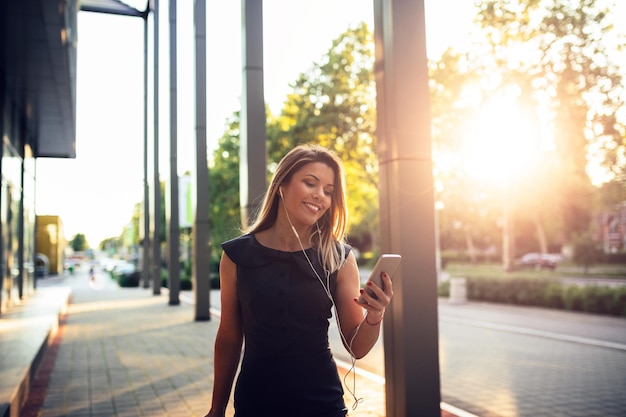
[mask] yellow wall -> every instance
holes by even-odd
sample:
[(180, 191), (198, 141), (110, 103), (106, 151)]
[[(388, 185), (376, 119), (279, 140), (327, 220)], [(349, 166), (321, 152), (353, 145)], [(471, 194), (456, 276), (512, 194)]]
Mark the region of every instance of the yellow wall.
[(62, 221), (59, 216), (48, 215), (37, 216), (36, 222), (37, 224), (37, 252), (43, 254), (49, 258), (49, 274), (62, 274), (64, 270), (64, 251), (66, 245)]

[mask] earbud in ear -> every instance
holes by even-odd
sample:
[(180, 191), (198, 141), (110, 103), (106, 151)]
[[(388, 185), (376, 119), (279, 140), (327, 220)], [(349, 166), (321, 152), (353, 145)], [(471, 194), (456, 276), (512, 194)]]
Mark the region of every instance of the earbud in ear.
[(285, 199), (284, 198), (282, 187), (279, 187), (279, 193), (281, 197), (281, 198)]

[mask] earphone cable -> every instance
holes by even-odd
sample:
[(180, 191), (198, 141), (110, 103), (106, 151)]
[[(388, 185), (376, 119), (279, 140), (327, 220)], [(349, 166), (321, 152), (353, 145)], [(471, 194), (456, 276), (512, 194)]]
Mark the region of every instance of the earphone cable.
[[(358, 326), (357, 326), (350, 339), (349, 344), (342, 330), (338, 312), (334, 299), (330, 290), (330, 272), (325, 269), (326, 277), (326, 286), (324, 283), (319, 274), (313, 265), (305, 250), (298, 233), (290, 219), (288, 212), (283, 199), (281, 198), (287, 219), (295, 236), (296, 236), (302, 252), (315, 275), (322, 286), (326, 295), (331, 302), (335, 313), (335, 317), (339, 333), (343, 343), (347, 349), (351, 357), (351, 366), (347, 373), (344, 376), (344, 385), (354, 399), (352, 409), (355, 410), (364, 400), (356, 396), (356, 373), (355, 369), (356, 365), (356, 356), (352, 349), (352, 344), (365, 319), (365, 316)], [(346, 380), (352, 372), (353, 378), (353, 386), (351, 390)]]

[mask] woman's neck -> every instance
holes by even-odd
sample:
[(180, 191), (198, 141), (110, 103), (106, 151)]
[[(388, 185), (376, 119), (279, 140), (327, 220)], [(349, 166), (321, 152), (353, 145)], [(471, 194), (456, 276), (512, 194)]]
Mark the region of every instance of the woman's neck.
[(284, 222), (278, 221), (270, 228), (255, 234), (257, 240), (264, 246), (283, 251), (291, 252), (310, 248), (310, 238), (309, 240), (310, 231), (300, 230), (294, 230), (288, 222)]

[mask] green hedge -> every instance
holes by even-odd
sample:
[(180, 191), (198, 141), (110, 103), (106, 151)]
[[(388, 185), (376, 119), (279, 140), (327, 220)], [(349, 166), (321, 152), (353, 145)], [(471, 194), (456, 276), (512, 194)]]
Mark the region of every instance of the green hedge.
[[(466, 284), (467, 290), (467, 296), (469, 300), (492, 302), (519, 305), (544, 307), (591, 313), (626, 317), (626, 287), (620, 287), (614, 288), (606, 286), (590, 285), (586, 286), (564, 285), (554, 280), (514, 278), (467, 278)], [(438, 295), (444, 297), (449, 296), (449, 282), (444, 282), (439, 285)]]
[[(117, 282), (120, 287), (138, 287), (141, 276), (141, 270), (130, 274), (117, 274), (111, 273), (110, 276)], [(180, 279), (180, 290), (185, 291), (193, 289), (193, 283), (191, 279), (187, 274), (183, 273)], [(210, 289), (220, 289), (219, 274), (211, 272), (210, 285)], [(168, 274), (166, 269), (161, 269), (161, 283), (162, 287), (167, 288), (168, 286)]]
[[(180, 284), (180, 290), (193, 290), (193, 283), (191, 279), (186, 277), (181, 277)], [(211, 273), (210, 284), (210, 289), (219, 289), (220, 287), (219, 279), (219, 275)], [(162, 278), (162, 287), (168, 288), (168, 282), (167, 271)]]
[[(192, 290), (193, 287), (192, 280), (187, 278), (181, 278), (180, 283), (180, 290)], [(168, 281), (167, 277), (162, 279), (162, 287), (167, 288), (168, 288)]]

